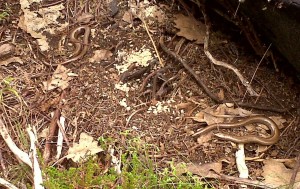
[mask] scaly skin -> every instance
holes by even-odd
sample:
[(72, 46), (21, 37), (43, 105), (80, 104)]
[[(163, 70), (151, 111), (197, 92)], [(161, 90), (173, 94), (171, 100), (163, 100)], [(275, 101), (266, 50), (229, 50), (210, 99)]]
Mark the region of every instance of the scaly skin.
[(210, 125), (203, 129), (193, 135), (194, 136), (202, 135), (214, 129), (223, 128), (227, 129), (230, 128), (239, 127), (254, 123), (257, 123), (265, 125), (270, 129), (271, 134), (269, 137), (265, 138), (254, 135), (238, 136), (222, 133), (217, 133), (214, 135), (223, 140), (228, 140), (233, 142), (242, 144), (251, 143), (255, 143), (263, 145), (271, 145), (275, 143), (279, 140), (280, 134), (280, 132), (276, 123), (267, 117), (263, 116), (254, 116), (245, 119), (239, 122), (233, 123), (221, 123)]

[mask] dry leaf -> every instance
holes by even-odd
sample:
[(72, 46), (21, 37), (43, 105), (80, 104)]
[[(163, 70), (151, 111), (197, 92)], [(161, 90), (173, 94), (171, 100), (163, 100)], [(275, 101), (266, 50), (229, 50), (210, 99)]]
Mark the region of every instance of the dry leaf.
[[(43, 52), (49, 49), (49, 45), (46, 36), (42, 34), (45, 32), (52, 33), (54, 33), (54, 30), (59, 30), (66, 27), (68, 23), (60, 23), (58, 22), (58, 18), (63, 18), (63, 13), (59, 10), (63, 10), (65, 8), (63, 4), (62, 3), (57, 5), (51, 6), (45, 8), (41, 8), (37, 10), (31, 11), (30, 9), (30, 5), (35, 2), (32, 0), (20, 0), (21, 10), (22, 8), (23, 14), (19, 20), (18, 26), (23, 30), (28, 33), (34, 38), (36, 38), (40, 48)], [(36, 2), (40, 2), (42, 0), (35, 0)]]
[(181, 174), (189, 172), (193, 174), (195, 174), (201, 177), (208, 178), (216, 178), (220, 177), (215, 173), (220, 173), (222, 169), (222, 163), (220, 162), (214, 162), (212, 163), (208, 163), (200, 165), (192, 164), (187, 164), (186, 166), (181, 163), (182, 164), (178, 164), (175, 166), (177, 171)]
[(192, 130), (186, 127), (184, 129), (185, 133), (189, 136), (193, 135), (195, 132)]
[(186, 102), (188, 103), (180, 103), (176, 105), (175, 104), (176, 109), (182, 110), (180, 109), (186, 109), (192, 106), (193, 105), (195, 104), (191, 102)]
[[(231, 117), (240, 116), (245, 117), (243, 116), (248, 116), (252, 114), (251, 112), (241, 108), (228, 107), (228, 104), (222, 104), (217, 107), (218, 108), (213, 107), (209, 107), (196, 114), (195, 117), (193, 117), (194, 120), (200, 122), (205, 122), (209, 125), (216, 123), (220, 123), (224, 122), (224, 117), (229, 117), (228, 115), (232, 115)], [(231, 120), (227, 118), (227, 122)]]
[(8, 64), (16, 62), (22, 64), (23, 64), (23, 61), (18, 57), (12, 57), (5, 60), (1, 61), (0, 62), (0, 66), (3, 66), (1, 65), (5, 66), (10, 65)]
[(252, 112), (244, 109), (242, 108), (235, 108), (231, 107), (233, 108), (227, 106), (226, 109), (226, 114), (233, 115), (235, 115), (243, 117), (252, 115)]
[(86, 24), (89, 23), (93, 18), (94, 20), (94, 15), (90, 13), (83, 13), (77, 17), (76, 20), (78, 23), (82, 23)]
[(197, 139), (198, 144), (203, 144), (211, 140), (213, 134), (212, 130), (211, 132), (209, 132), (204, 135), (200, 135)]
[(88, 158), (88, 156), (94, 155), (98, 153), (103, 151), (103, 149), (98, 146), (98, 142), (93, 140), (93, 137), (85, 133), (81, 133), (80, 136), (79, 143), (76, 143), (72, 146), (74, 147), (69, 148), (67, 158), (70, 159), (70, 158), (75, 162), (79, 162), (83, 161)]
[[(288, 185), (293, 172), (293, 170), (291, 169), (286, 168), (283, 163), (277, 161), (273, 159), (269, 159), (264, 161), (263, 171), (262, 175), (265, 179), (264, 183), (265, 183), (274, 187), (275, 188), (280, 188), (280, 186), (286, 186)], [(300, 188), (300, 173), (298, 172), (293, 188)]]
[(234, 107), (234, 103), (223, 103), (227, 106), (225, 107), (232, 108)]
[(221, 123), (224, 122), (224, 118), (219, 116), (219, 115), (223, 115), (225, 114), (225, 110), (224, 107), (226, 107), (221, 105), (217, 107), (219, 108), (214, 109), (213, 107), (209, 107), (198, 113), (193, 118), (193, 120), (200, 122), (203, 122), (208, 124), (209, 125), (217, 123)]
[(66, 89), (69, 85), (69, 81), (73, 79), (74, 76), (78, 76), (77, 75), (73, 73), (69, 73), (69, 69), (68, 69), (62, 65), (58, 65), (58, 66), (53, 74), (53, 75), (49, 81), (45, 82), (43, 82), (44, 88), (44, 90), (52, 90), (58, 87), (62, 89), (62, 90)]
[(96, 50), (94, 53), (93, 57), (89, 59), (89, 62), (99, 62), (103, 60), (108, 60), (113, 54), (112, 55), (111, 51), (103, 49), (99, 50)]
[(194, 121), (201, 122), (205, 122), (203, 123), (207, 122), (204, 120), (204, 112), (200, 111), (202, 112), (198, 112), (194, 117), (192, 117)]
[(296, 159), (284, 159), (284, 161), (283, 162), (286, 167), (293, 169), (296, 167), (297, 161)]
[(278, 125), (279, 129), (285, 128), (284, 127), (283, 123), (286, 123), (288, 121), (285, 119), (281, 117), (283, 116), (270, 116), (269, 118), (271, 119)]
[(4, 44), (0, 46), (0, 57), (3, 56), (7, 55), (13, 52), (14, 52), (15, 46), (11, 44)]
[(204, 116), (205, 122), (209, 125), (217, 123), (221, 123), (224, 122), (224, 118), (220, 116), (225, 114), (225, 110), (226, 106), (224, 105), (219, 105), (215, 110), (211, 108), (208, 108), (203, 111), (204, 112)]
[(187, 39), (192, 41), (195, 40), (196, 42), (196, 44), (202, 44), (204, 43), (205, 31), (205, 25), (202, 23), (198, 21), (193, 17), (185, 16), (181, 14), (177, 14), (176, 16), (176, 20), (174, 21), (176, 25), (174, 26), (180, 30), (177, 34), (179, 36), (185, 37)]
[(36, 18), (38, 17), (36, 13), (31, 12), (26, 9), (22, 11), (25, 13), (20, 17), (18, 25), (21, 29), (28, 33), (34, 38), (36, 38), (42, 51), (45, 51), (49, 49), (49, 44), (48, 44), (46, 36), (42, 35), (41, 32), (36, 32), (41, 29), (42, 26), (38, 27), (43, 22), (39, 21), (33, 22), (34, 18)]
[(272, 150), (270, 153), (270, 157), (278, 157), (279, 152), (280, 154), (279, 150)]
[(133, 17), (131, 12), (127, 11), (126, 11), (123, 16), (122, 19), (124, 21), (128, 23), (131, 23), (133, 18), (131, 17)]
[(49, 99), (44, 100), (41, 104), (40, 109), (42, 112), (45, 112), (49, 110), (49, 108), (59, 103), (60, 101), (60, 96), (57, 96), (57, 97)]
[[(283, 123), (287, 121), (280, 116), (272, 116), (268, 118), (272, 119), (277, 125), (278, 125), (279, 129), (283, 128)], [(245, 125), (245, 128), (249, 131), (253, 131), (257, 129), (257, 127), (251, 124), (247, 125)], [(261, 131), (264, 132), (263, 130), (268, 131), (269, 129), (269, 127), (263, 124), (258, 124), (259, 128), (264, 129)]]
[(47, 127), (45, 128), (40, 132), (39, 131), (38, 136), (39, 140), (41, 138), (47, 138), (49, 135), (49, 128)]

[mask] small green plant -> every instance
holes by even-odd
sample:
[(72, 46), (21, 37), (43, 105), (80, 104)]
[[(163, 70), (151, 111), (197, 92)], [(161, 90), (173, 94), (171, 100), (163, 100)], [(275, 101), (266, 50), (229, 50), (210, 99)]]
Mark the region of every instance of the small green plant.
[[(46, 178), (45, 187), (53, 189), (92, 188), (136, 188), (180, 188), (185, 189), (191, 188), (202, 189), (203, 187), (199, 179), (190, 174), (182, 175), (178, 174), (175, 166), (171, 166), (162, 170), (159, 170), (148, 154), (148, 149), (149, 147), (153, 148), (153, 145), (148, 145), (138, 138), (127, 139), (127, 143), (126, 152), (122, 148), (121, 160), (122, 164), (121, 173), (117, 173), (112, 165), (110, 168), (106, 168), (107, 159), (111, 159), (110, 155), (105, 156), (102, 161), (99, 161), (99, 157), (91, 157), (87, 162), (83, 163), (77, 167), (72, 167), (67, 169), (63, 169), (54, 167), (49, 167), (44, 170)], [(108, 144), (112, 139), (107, 139), (100, 137), (99, 142), (103, 145)], [(126, 132), (125, 136), (129, 137), (131, 135)], [(104, 159), (106, 163), (102, 163)]]
[(0, 22), (2, 21), (6, 21), (4, 20), (8, 19), (9, 15), (10, 17), (11, 10), (9, 6), (8, 8), (7, 4), (5, 10), (1, 10), (0, 8)]
[[(7, 108), (14, 111), (19, 114), (21, 115), (23, 111), (23, 104), (27, 105), (26, 104), (23, 100), (21, 96), (20, 96), (16, 87), (16, 79), (12, 77), (6, 77), (0, 81), (0, 108)], [(21, 106), (17, 109), (12, 108), (12, 105), (19, 103), (20, 105)]]
[(15, 79), (11, 77), (7, 77), (3, 79), (2, 80), (0, 83), (0, 103), (2, 103), (4, 99), (4, 96), (9, 94), (10, 93), (14, 95), (20, 102), (22, 101), (20, 96), (14, 86), (14, 83)]
[(109, 186), (105, 186), (110, 182), (108, 181), (114, 181), (112, 180), (116, 179), (112, 174), (110, 175), (107, 174), (102, 176), (100, 166), (92, 159), (94, 158), (90, 158), (88, 161), (76, 168), (72, 167), (66, 170), (53, 167), (49, 167), (45, 170), (46, 176), (47, 174), (47, 179), (45, 183), (45, 187), (51, 189), (61, 189), (84, 188), (92, 188), (92, 186), (102, 186), (105, 188), (109, 188)]
[[(29, 186), (31, 185), (32, 177), (31, 168), (24, 164), (19, 164), (15, 165), (11, 165), (10, 168), (7, 173), (10, 177), (10, 180), (11, 178), (13, 184), (18, 185), (20, 183), (22, 183)], [(30, 189), (32, 187), (26, 187)]]
[(9, 14), (8, 12), (4, 11), (0, 13), (0, 21), (5, 20), (8, 18)]

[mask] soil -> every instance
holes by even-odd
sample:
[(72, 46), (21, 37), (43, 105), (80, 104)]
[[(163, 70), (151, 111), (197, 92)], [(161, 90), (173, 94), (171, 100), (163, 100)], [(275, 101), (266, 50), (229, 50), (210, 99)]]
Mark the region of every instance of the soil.
[[(51, 118), (50, 113), (61, 108), (61, 113), (66, 119), (66, 134), (69, 141), (78, 141), (80, 133), (85, 132), (97, 139), (101, 136), (112, 138), (115, 146), (126, 148), (126, 142), (120, 133), (128, 130), (133, 137), (139, 137), (145, 142), (158, 147), (159, 151), (153, 150), (153, 159), (159, 166), (164, 167), (167, 161), (201, 163), (214, 162), (222, 160), (223, 164), (222, 173), (230, 175), (239, 176), (234, 161), (236, 148), (229, 142), (214, 138), (205, 145), (199, 145), (196, 138), (190, 135), (205, 125), (192, 119), (196, 114), (208, 107), (217, 107), (216, 103), (210, 98), (178, 61), (167, 55), (159, 46), (159, 36), (165, 36), (167, 47), (173, 50), (184, 37), (175, 36), (174, 15), (179, 13), (187, 14), (186, 10), (179, 5), (168, 2), (150, 3), (149, 5), (158, 5), (165, 11), (166, 19), (162, 22), (148, 22), (149, 31), (164, 62), (169, 68), (157, 76), (156, 84), (154, 79), (144, 80), (147, 76), (160, 68), (159, 61), (155, 61), (154, 65), (144, 73), (126, 81), (131, 90), (127, 93), (116, 88), (121, 76), (115, 67), (125, 61), (119, 56), (121, 52), (129, 53), (143, 49), (148, 49), (156, 57), (156, 52), (142, 21), (135, 17), (130, 24), (122, 20), (124, 13), (130, 9), (125, 1), (118, 4), (118, 13), (111, 17), (109, 7), (104, 0), (102, 5), (94, 6), (95, 1), (90, 1), (90, 10), (95, 17), (88, 23), (93, 33), (89, 40), (89, 49), (82, 59), (64, 65), (67, 69), (78, 75), (68, 82), (68, 87), (62, 90), (58, 88), (48, 91), (44, 89), (43, 82), (50, 80), (57, 66), (47, 66), (42, 62), (58, 63), (63, 60), (63, 55), (68, 51), (72, 52), (72, 46), (65, 46), (62, 51), (58, 50), (61, 36), (66, 36), (70, 32), (67, 28), (59, 33), (48, 35), (50, 49), (45, 52), (41, 52), (35, 39), (18, 27), (21, 12), (19, 2), (10, 1), (0, 3), (0, 11), (10, 7), (10, 16), (2, 23), (0, 36), (1, 44), (10, 43), (16, 45), (16, 50), (7, 56), (18, 56), (24, 63), (11, 63), (6, 66), (0, 66), (0, 80), (12, 76), (16, 89), (22, 99), (22, 103), (11, 95), (5, 95), (1, 105), (1, 118), (5, 121), (16, 144), (24, 148), (18, 129), (24, 129), (29, 125), (35, 126), (39, 134), (50, 125)], [(241, 34), (229, 29), (223, 30), (224, 24), (219, 24), (211, 18), (213, 25), (209, 50), (215, 58), (233, 64), (249, 82), (254, 75), (251, 85), (255, 91), (259, 92), (259, 97), (252, 97), (246, 93), (246, 89), (233, 72), (225, 68), (212, 64), (204, 53), (202, 44), (196, 44), (192, 41), (184, 40), (183, 44), (177, 51), (179, 55), (183, 57), (214, 94), (230, 100), (244, 99), (244, 102), (265, 106), (287, 108), (289, 112), (281, 113), (244, 108), (255, 114), (260, 114), (268, 116), (279, 116), (286, 120), (281, 129), (281, 134), (279, 142), (273, 145), (267, 150), (262, 158), (288, 159), (296, 157), (299, 152), (300, 146), (299, 138), (300, 134), (299, 121), (299, 96), (300, 92), (299, 81), (291, 68), (285, 69), (287, 63), (282, 61), (278, 63), (280, 69), (277, 73), (269, 60), (264, 60), (259, 65), (260, 57), (256, 56)], [(61, 11), (67, 16), (70, 29), (78, 25), (75, 19), (82, 6), (79, 2), (70, 1), (68, 8)], [(263, 164), (259, 161), (252, 161), (247, 163), (252, 179), (260, 178)], [(17, 163), (4, 141), (0, 140), (2, 156), (8, 166)], [(102, 49), (109, 50), (113, 55), (106, 60), (90, 63), (89, 58), (93, 57), (95, 51)], [(153, 88), (154, 82), (158, 89), (163, 82), (175, 76), (176, 78), (167, 83), (162, 95), (154, 97)], [(39, 148), (43, 153), (45, 138), (39, 138)], [(246, 156), (257, 156), (257, 152), (246, 151)], [(59, 101), (63, 90), (65, 95), (63, 102)], [(219, 187), (226, 185), (228, 181), (220, 181)], [(146, 89), (140, 91), (143, 82), (146, 82)], [(67, 153), (67, 146), (64, 145), (63, 153)], [(160, 102), (163, 110), (159, 112)], [(126, 99), (126, 105), (120, 103)], [(48, 1), (43, 5), (52, 2)], [(36, 8), (40, 7), (39, 3)]]

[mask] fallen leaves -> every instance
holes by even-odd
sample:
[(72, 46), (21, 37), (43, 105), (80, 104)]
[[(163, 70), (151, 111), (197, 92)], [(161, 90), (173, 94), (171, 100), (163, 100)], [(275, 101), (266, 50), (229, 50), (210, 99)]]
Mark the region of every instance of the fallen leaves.
[(178, 174), (181, 174), (189, 172), (193, 174), (197, 175), (201, 177), (208, 178), (218, 178), (218, 174), (221, 173), (222, 167), (222, 163), (220, 162), (215, 162), (211, 163), (208, 163), (199, 165), (191, 163), (190, 163), (186, 165), (182, 163), (180, 163), (175, 166), (177, 171), (178, 171)]
[(199, 144), (203, 144), (211, 140), (213, 135), (213, 132), (211, 131), (209, 132), (204, 135), (199, 136), (197, 139), (197, 143)]
[[(265, 179), (264, 183), (268, 184), (274, 187), (275, 188), (279, 188), (283, 186), (287, 186), (288, 185), (293, 172), (293, 170), (292, 169), (288, 169), (284, 164), (273, 159), (267, 159), (269, 160), (264, 160), (263, 172), (262, 175)], [(300, 171), (298, 171), (293, 188), (300, 188)]]
[(217, 123), (221, 123), (225, 121), (225, 117), (228, 120), (235, 117), (242, 117), (249, 116), (253, 113), (251, 112), (241, 108), (235, 108), (229, 104), (222, 104), (216, 107), (214, 106), (212, 107), (208, 107), (203, 110), (195, 115), (196, 116), (192, 117), (194, 121), (206, 123), (209, 125)]
[(15, 63), (16, 62), (22, 64), (23, 64), (23, 62), (20, 57), (12, 57), (5, 60), (1, 61), (0, 62), (0, 66), (6, 66), (10, 64), (11, 63)]
[[(67, 24), (68, 23), (60, 23), (58, 22), (58, 18), (63, 18), (63, 14), (59, 11), (65, 8), (63, 4), (60, 4), (52, 6), (46, 8), (42, 8), (38, 10), (30, 10), (30, 5), (35, 2), (33, 2), (28, 0), (20, 0), (20, 2), (21, 8), (24, 14), (20, 17), (18, 25), (21, 29), (28, 33), (34, 38), (36, 38), (38, 43), (41, 50), (42, 51), (47, 51), (49, 48), (49, 46), (46, 35), (41, 34), (44, 32), (53, 33), (54, 33), (54, 30), (58, 30), (61, 28), (65, 28)], [(35, 0), (36, 3), (41, 3), (41, 0)]]
[(98, 50), (94, 51), (94, 53), (93, 57), (89, 59), (89, 62), (94, 63), (94, 62), (98, 63), (104, 60), (107, 60), (113, 55), (111, 51), (104, 49), (100, 49), (102, 50)]
[(213, 107), (209, 107), (198, 113), (192, 118), (196, 121), (199, 122), (203, 122), (208, 124), (209, 125), (213, 124), (218, 123), (224, 122), (224, 117), (220, 116), (222, 115), (225, 115), (225, 109), (224, 105), (219, 105), (215, 110)]
[(7, 55), (13, 52), (15, 48), (14, 45), (10, 44), (4, 44), (0, 45), (0, 57)]
[[(10, 44), (2, 44), (4, 45), (0, 45), (0, 58), (4, 57), (8, 57), (6, 56), (9, 55), (15, 52), (15, 48), (16, 49), (14, 45)], [(0, 62), (0, 66), (6, 66), (10, 64), (11, 63), (17, 62), (18, 63), (23, 64), (23, 60), (22, 62), (21, 58), (15, 56), (13, 57), (7, 58), (1, 61)]]
[(287, 122), (287, 120), (285, 119), (281, 117), (283, 116), (270, 116), (270, 120), (271, 119), (278, 125), (279, 129), (281, 129), (285, 126), (282, 124)]
[(78, 74), (71, 73), (69, 69), (68, 69), (62, 65), (58, 65), (58, 66), (52, 76), (51, 79), (45, 82), (43, 82), (44, 88), (44, 90), (48, 90), (46, 91), (52, 90), (56, 88), (61, 88), (62, 90), (66, 89), (69, 85), (69, 81), (73, 79)]
[(182, 14), (177, 14), (176, 17), (175, 21), (174, 21), (176, 25), (174, 26), (180, 30), (177, 34), (179, 36), (185, 37), (187, 39), (193, 41), (195, 41), (196, 44), (202, 44), (204, 43), (205, 31), (205, 25), (202, 23), (196, 20), (194, 17), (186, 16)]
[(75, 162), (80, 162), (86, 160), (89, 156), (94, 155), (98, 153), (103, 151), (103, 149), (102, 148), (98, 146), (98, 142), (96, 141), (94, 141), (93, 137), (85, 133), (81, 133), (80, 136), (79, 143), (76, 143), (72, 146), (74, 147), (69, 148), (67, 157), (68, 159), (72, 159)]
[(94, 20), (94, 15), (90, 13), (87, 13), (83, 12), (83, 13), (79, 15), (76, 19), (76, 20), (78, 23), (82, 23), (86, 24), (89, 23), (93, 18)]

